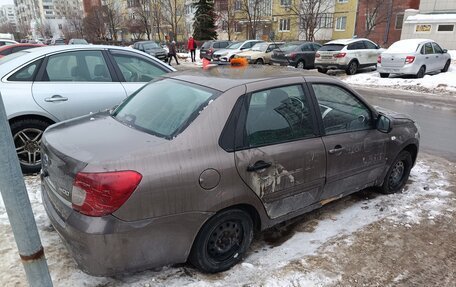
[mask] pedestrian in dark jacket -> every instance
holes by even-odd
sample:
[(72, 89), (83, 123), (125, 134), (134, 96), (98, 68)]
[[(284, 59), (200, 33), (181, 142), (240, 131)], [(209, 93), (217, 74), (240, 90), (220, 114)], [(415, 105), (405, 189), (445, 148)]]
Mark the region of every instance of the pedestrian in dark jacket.
[(177, 58), (176, 53), (176, 42), (174, 40), (170, 43), (169, 47), (168, 60), (168, 64), (171, 65), (172, 56), (175, 60), (178, 66), (179, 65), (180, 65)]
[(195, 56), (196, 47), (197, 47), (196, 43), (192, 36), (190, 36), (188, 40), (187, 50), (188, 49), (190, 51), (192, 63), (196, 61)]

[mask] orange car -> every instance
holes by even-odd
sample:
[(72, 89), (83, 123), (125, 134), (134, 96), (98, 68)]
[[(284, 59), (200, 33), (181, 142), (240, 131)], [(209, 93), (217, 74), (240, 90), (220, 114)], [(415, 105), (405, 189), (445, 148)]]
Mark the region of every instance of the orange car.
[(4, 57), (5, 56), (22, 50), (29, 49), (35, 47), (40, 47), (45, 45), (39, 44), (20, 43), (18, 44), (9, 45), (1, 46), (0, 49), (0, 58)]

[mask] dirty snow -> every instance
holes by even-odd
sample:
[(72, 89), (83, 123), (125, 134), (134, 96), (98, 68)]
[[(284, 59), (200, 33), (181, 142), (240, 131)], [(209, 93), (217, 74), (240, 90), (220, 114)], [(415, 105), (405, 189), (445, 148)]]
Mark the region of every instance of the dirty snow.
[(360, 73), (350, 76), (342, 76), (343, 81), (349, 84), (361, 86), (386, 87), (397, 89), (412, 90), (422, 92), (434, 93), (445, 92), (451, 96), (456, 96), (456, 50), (449, 51), (452, 58), (452, 64), (451, 64), (448, 72), (430, 75), (426, 75), (420, 79), (414, 78), (411, 76), (403, 76), (392, 75), (388, 78), (380, 78), (378, 71), (361, 71)]
[[(302, 266), (312, 264), (312, 258), (325, 247), (326, 251), (337, 250), (341, 245), (350, 246), (354, 239), (354, 233), (363, 231), (371, 225), (381, 222), (412, 229), (419, 227), (422, 221), (441, 217), (454, 210), (448, 181), (445, 170), (455, 170), (456, 166), (452, 163), (441, 164), (437, 165), (437, 159), (420, 160), (412, 171), (409, 183), (402, 193), (387, 196), (365, 191), (329, 204), (319, 210), (310, 213), (298, 219), (293, 220), (287, 225), (263, 232), (255, 240), (246, 259), (227, 272), (209, 275), (200, 273), (186, 265), (170, 266), (155, 270), (118, 276), (114, 278), (88, 276), (79, 270), (61, 242), (57, 234), (50, 225), (41, 202), (39, 176), (24, 177), (52, 276), (54, 286), (253, 286), (320, 286), (340, 283), (342, 274), (329, 273), (318, 268), (310, 266), (307, 271), (297, 271), (289, 266), (295, 264)], [(0, 199), (0, 253), (2, 257), (0, 264), (0, 286), (26, 286), (25, 276), (20, 262), (3, 203)]]

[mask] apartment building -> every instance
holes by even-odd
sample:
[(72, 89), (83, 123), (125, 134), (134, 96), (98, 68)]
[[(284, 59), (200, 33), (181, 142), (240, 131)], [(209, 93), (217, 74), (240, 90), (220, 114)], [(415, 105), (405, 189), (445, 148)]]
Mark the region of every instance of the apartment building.
[(6, 32), (16, 32), (18, 28), (17, 25), (17, 21), (15, 7), (14, 5), (4, 5), (0, 7), (0, 25), (8, 27), (9, 29), (10, 30)]
[(404, 17), (404, 21), (401, 35), (401, 39), (422, 38), (435, 40), (446, 49), (456, 49), (456, 0), (420, 0), (419, 10), (411, 9), (405, 11)]

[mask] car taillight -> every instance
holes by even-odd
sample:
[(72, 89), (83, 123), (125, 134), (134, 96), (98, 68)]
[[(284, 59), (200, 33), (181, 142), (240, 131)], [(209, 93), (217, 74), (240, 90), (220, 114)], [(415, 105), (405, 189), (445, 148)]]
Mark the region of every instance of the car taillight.
[(381, 64), (381, 61), (382, 59), (380, 54), (377, 59), (377, 63)]
[(209, 49), (209, 54), (212, 54), (214, 51), (214, 49), (212, 48)]
[(72, 192), (72, 205), (73, 209), (83, 214), (90, 216), (101, 216), (109, 214), (117, 210), (131, 195), (142, 179), (142, 175), (135, 171), (117, 171), (115, 172), (85, 173), (81, 172), (76, 175), (73, 185)]
[(315, 55), (315, 58), (319, 58), (320, 56), (319, 52), (318, 54), (317, 52)]
[(289, 57), (293, 60), (294, 60), (297, 54), (296, 53), (292, 53), (288, 55), (290, 56)]
[(415, 59), (415, 56), (407, 56), (405, 60), (406, 63), (409, 64), (413, 63)]
[(337, 58), (342, 58), (346, 56), (346, 53), (337, 53), (339, 54), (335, 54), (334, 57)]

